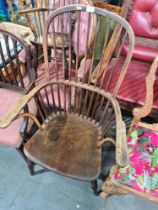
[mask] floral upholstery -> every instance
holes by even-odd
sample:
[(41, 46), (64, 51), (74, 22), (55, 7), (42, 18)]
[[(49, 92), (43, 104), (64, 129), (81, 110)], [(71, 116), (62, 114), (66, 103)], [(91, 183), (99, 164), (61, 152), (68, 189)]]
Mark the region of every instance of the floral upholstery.
[(118, 169), (114, 176), (114, 181), (115, 179), (116, 183), (121, 183), (129, 186), (138, 191), (149, 193), (154, 196), (158, 196), (158, 132), (155, 132), (151, 130), (142, 128), (140, 127), (134, 126), (132, 130), (128, 139), (128, 141), (129, 165), (124, 168), (118, 168)]

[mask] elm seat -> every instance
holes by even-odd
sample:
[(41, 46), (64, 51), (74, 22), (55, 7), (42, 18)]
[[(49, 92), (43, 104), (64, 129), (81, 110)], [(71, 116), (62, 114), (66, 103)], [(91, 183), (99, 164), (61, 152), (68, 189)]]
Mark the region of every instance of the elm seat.
[[(145, 79), (148, 73), (150, 68), (150, 64), (141, 63), (137, 61), (132, 60), (129, 65), (128, 69), (122, 84), (117, 95), (117, 99), (121, 102), (132, 103), (133, 105), (137, 104), (139, 105), (143, 105), (145, 100), (146, 92), (146, 86)], [(124, 58), (117, 58), (117, 63), (114, 70), (115, 73), (113, 74), (112, 75), (111, 81), (109, 85), (108, 90), (110, 92), (112, 92), (118, 80), (118, 77), (122, 68), (122, 66), (124, 62)], [(158, 109), (158, 79), (156, 79), (154, 86), (154, 102), (152, 106), (153, 109)], [(116, 60), (116, 58), (113, 58), (110, 64), (108, 69), (110, 74), (113, 64)], [(106, 83), (106, 79), (108, 78), (105, 78), (103, 89), (105, 89)]]
[(53, 116), (49, 116), (49, 122), (45, 123), (44, 130), (40, 130), (36, 133), (34, 135), (24, 147), (24, 152), (29, 159), (34, 162), (52, 170), (53, 171), (63, 175), (69, 176), (74, 178), (83, 179), (89, 181), (93, 180), (97, 178), (100, 172), (101, 154), (101, 149), (98, 149), (97, 142), (99, 139), (99, 129), (94, 122), (88, 119), (84, 119), (76, 114), (66, 114), (57, 114)]
[[(20, 135), (20, 128), (23, 120), (22, 118), (14, 121), (11, 125), (4, 129), (0, 129), (0, 145), (11, 146), (17, 148), (19, 148), (23, 140), (21, 136)], [(11, 107), (15, 105), (22, 95), (20, 93), (2, 88), (0, 88), (0, 94), (1, 98), (0, 103), (0, 117), (1, 117), (9, 111)], [(29, 103), (29, 109), (32, 114), (36, 115), (37, 108), (33, 100)], [(33, 121), (31, 120), (29, 120), (27, 130), (31, 130), (30, 129), (33, 124)]]

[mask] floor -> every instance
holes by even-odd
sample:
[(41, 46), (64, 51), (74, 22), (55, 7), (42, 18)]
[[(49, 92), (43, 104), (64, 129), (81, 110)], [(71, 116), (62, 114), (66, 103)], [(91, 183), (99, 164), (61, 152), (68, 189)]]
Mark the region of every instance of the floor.
[[(4, 147), (0, 147), (0, 210), (78, 210), (128, 210), (157, 210), (157, 205), (151, 202), (146, 201), (143, 199), (136, 197), (132, 195), (120, 196), (111, 196), (107, 198), (95, 197), (92, 193), (89, 183), (83, 182), (78, 181), (67, 178), (65, 178), (48, 171), (44, 171), (41, 167), (36, 167), (36, 175), (30, 177), (30, 175), (25, 162), (17, 152), (15, 149)], [(113, 148), (109, 146), (110, 147), (104, 147), (103, 168), (102, 174), (104, 175), (114, 161), (114, 153)], [(101, 186), (101, 179), (99, 183)]]

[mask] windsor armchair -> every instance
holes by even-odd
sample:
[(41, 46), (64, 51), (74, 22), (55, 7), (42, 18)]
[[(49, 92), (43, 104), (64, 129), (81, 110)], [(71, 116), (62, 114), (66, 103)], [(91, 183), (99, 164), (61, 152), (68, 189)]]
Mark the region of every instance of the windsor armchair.
[[(11, 111), (7, 115), (0, 119), (0, 127), (6, 127), (18, 117), (28, 117), (33, 120), (37, 127), (37, 131), (28, 141), (24, 148), (24, 152), (27, 157), (32, 163), (32, 173), (34, 163), (38, 164), (59, 174), (81, 180), (91, 181), (93, 190), (96, 195), (98, 194), (97, 187), (97, 179), (100, 173), (101, 167), (101, 148), (103, 144), (108, 141), (113, 142), (116, 146), (116, 162), (122, 166), (126, 165), (128, 161), (126, 157), (127, 152), (126, 135), (124, 122), (122, 121), (120, 109), (115, 96), (96, 87), (90, 85), (90, 81), (91, 73), (86, 77), (83, 69), (81, 80), (78, 79), (78, 68), (76, 64), (76, 77), (72, 78), (73, 75), (69, 64), (69, 73), (65, 74), (64, 62), (58, 64), (55, 58), (55, 67), (54, 78), (50, 81), (49, 61), (47, 56), (48, 52), (46, 47), (49, 24), (54, 32), (52, 21), (56, 18), (63, 17), (68, 17), (71, 15), (76, 15), (80, 17), (82, 13), (87, 14), (89, 22), (87, 27), (88, 31), (95, 17), (97, 21), (97, 26), (93, 32), (96, 40), (98, 30), (100, 17), (104, 17), (116, 21), (126, 30), (129, 35), (130, 49), (133, 45), (133, 34), (131, 28), (125, 20), (113, 13), (89, 6), (81, 5), (71, 5), (56, 10), (50, 15), (45, 25), (44, 35), (44, 51), (47, 80), (40, 83), (28, 94), (21, 99)], [(40, 120), (37, 119), (35, 115), (26, 112), (20, 113), (21, 109), (28, 104), (31, 99), (34, 99), (36, 103)], [(112, 121), (116, 121), (116, 139), (111, 138), (107, 133)], [(95, 47), (95, 43), (91, 48), (91, 52), (90, 67), (93, 68)], [(87, 45), (84, 51), (85, 57), (89, 54)], [(76, 41), (76, 52), (78, 52), (80, 47)], [(76, 63), (80, 57), (76, 54)], [(53, 47), (55, 47), (55, 37), (54, 37)], [(57, 34), (53, 32), (53, 37)], [(87, 38), (89, 33), (85, 33)], [(71, 52), (68, 52), (69, 56), (71, 56)], [(126, 66), (129, 58), (128, 57), (125, 66)], [(63, 67), (61, 72), (59, 67)], [(72, 49), (69, 46), (69, 51)], [(86, 65), (83, 61), (84, 67)], [(93, 72), (92, 69), (88, 71)], [(71, 34), (68, 36), (71, 38)], [(64, 39), (62, 38), (62, 44)], [(60, 78), (58, 74), (62, 76)]]
[(152, 108), (154, 91), (154, 83), (156, 79), (156, 72), (158, 65), (158, 57), (156, 57), (153, 62), (151, 66), (150, 70), (146, 78), (146, 99), (144, 105), (140, 108), (135, 108), (133, 111), (134, 117), (132, 121), (131, 126), (129, 130), (127, 141), (128, 145), (128, 149), (129, 163), (125, 168), (118, 165), (112, 167), (109, 177), (105, 181), (102, 188), (106, 196), (112, 194), (117, 194), (121, 195), (130, 193), (144, 198), (151, 201), (158, 203), (158, 191), (157, 193), (158, 185), (158, 168), (157, 164), (158, 160), (158, 123), (151, 124), (142, 122), (142, 118), (148, 116)]
[[(26, 94), (33, 86), (35, 79), (35, 75), (33, 67), (32, 69), (30, 50), (30, 46), (26, 42), (7, 31), (0, 29), (0, 107), (1, 105), (0, 112), (0, 117), (4, 116), (8, 112), (9, 112), (12, 105), (15, 105), (22, 95)], [(15, 147), (17, 150), (23, 154), (23, 144), (26, 139), (31, 127), (33, 124), (31, 121), (27, 119), (18, 119), (12, 123), (7, 128), (1, 129), (0, 127), (0, 145)], [(24, 111), (30, 112), (36, 115), (36, 108), (35, 104), (32, 100), (28, 105), (24, 107)], [(25, 52), (27, 59), (25, 64), (21, 65), (21, 52)]]

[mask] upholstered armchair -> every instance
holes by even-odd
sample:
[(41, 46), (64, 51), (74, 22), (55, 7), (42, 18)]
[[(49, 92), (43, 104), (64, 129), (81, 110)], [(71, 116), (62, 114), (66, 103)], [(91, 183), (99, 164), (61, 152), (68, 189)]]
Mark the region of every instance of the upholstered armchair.
[(132, 194), (154, 202), (158, 203), (158, 126), (157, 122), (155, 123), (149, 123), (143, 122), (143, 118), (148, 116), (151, 110), (153, 102), (153, 95), (155, 94), (153, 90), (156, 77), (156, 71), (158, 67), (158, 55), (154, 60), (146, 77), (146, 97), (144, 105), (142, 107), (136, 108), (132, 111), (134, 116), (127, 136), (128, 152), (129, 162), (126, 167), (122, 167), (117, 164), (113, 166), (110, 172), (109, 176), (105, 181), (102, 188), (104, 193), (101, 195), (107, 196), (112, 194), (123, 195), (128, 194)]

